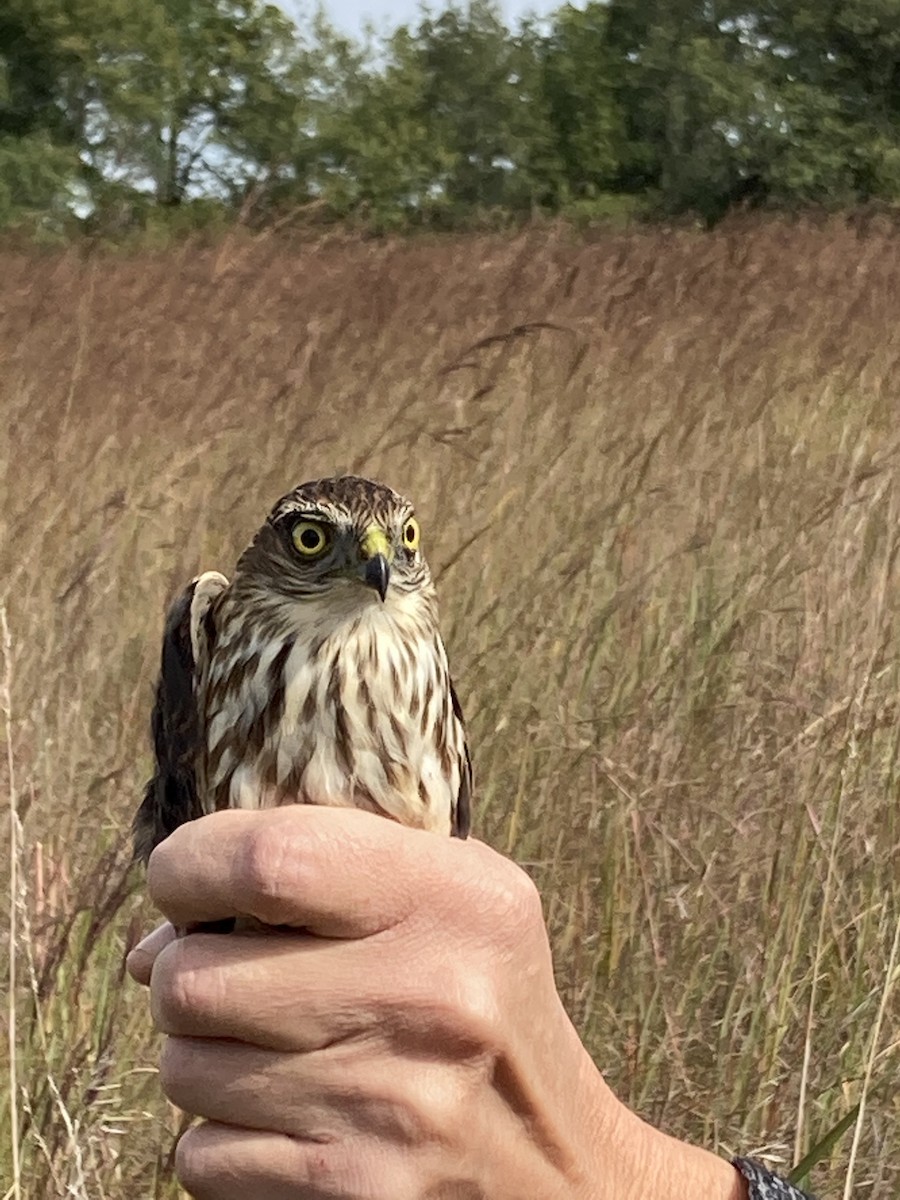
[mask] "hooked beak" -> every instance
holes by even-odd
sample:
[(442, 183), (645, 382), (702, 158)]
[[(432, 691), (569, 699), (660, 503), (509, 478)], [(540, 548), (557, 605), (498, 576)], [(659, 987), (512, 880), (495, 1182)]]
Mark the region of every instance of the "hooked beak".
[(390, 579), (390, 567), (385, 555), (377, 554), (366, 562), (364, 576), (364, 580), (367, 585), (374, 588), (378, 593), (383, 603), (385, 601)]
[(376, 526), (371, 526), (360, 541), (360, 550), (364, 565), (362, 577), (366, 585), (376, 589), (383, 603), (385, 601), (390, 579), (390, 564), (393, 554), (389, 540), (384, 531)]

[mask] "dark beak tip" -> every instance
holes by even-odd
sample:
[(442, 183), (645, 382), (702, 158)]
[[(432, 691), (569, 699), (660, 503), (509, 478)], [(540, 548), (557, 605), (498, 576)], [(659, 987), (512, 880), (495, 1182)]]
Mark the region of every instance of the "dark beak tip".
[(365, 577), (365, 583), (377, 591), (382, 602), (385, 602), (390, 578), (390, 570), (389, 565), (385, 557), (379, 554), (371, 558), (366, 564)]

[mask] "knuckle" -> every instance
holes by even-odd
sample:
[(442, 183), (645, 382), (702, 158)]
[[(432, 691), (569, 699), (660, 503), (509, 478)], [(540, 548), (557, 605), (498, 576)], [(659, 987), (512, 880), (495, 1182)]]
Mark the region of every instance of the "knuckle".
[(196, 1109), (191, 1100), (193, 1092), (189, 1084), (195, 1073), (195, 1065), (189, 1048), (183, 1039), (168, 1037), (164, 1044), (159, 1059), (159, 1074), (160, 1086), (169, 1100), (184, 1111), (197, 1116)]
[(151, 985), (154, 1018), (159, 1028), (166, 1033), (175, 1034), (193, 1028), (199, 1019), (210, 1016), (217, 1009), (219, 972), (211, 968), (202, 969), (194, 962), (191, 948), (185, 939), (178, 939), (161, 954), (154, 969)]
[(484, 971), (460, 972), (455, 982), (454, 995), (454, 1014), (462, 1029), (478, 1044), (492, 1040), (489, 1032), (502, 1025), (502, 1013), (493, 972)]
[(459, 1068), (451, 1071), (442, 1070), (439, 1075), (432, 1074), (422, 1080), (418, 1086), (414, 1085), (409, 1101), (411, 1108), (415, 1113), (426, 1139), (441, 1142), (458, 1140), (459, 1130), (466, 1126), (475, 1096), (482, 1086), (481, 1080), (475, 1071)]
[(175, 1173), (179, 1181), (195, 1200), (213, 1200), (215, 1184), (215, 1157), (211, 1155), (204, 1127), (199, 1126), (186, 1131), (178, 1141), (175, 1153)]
[(512, 949), (525, 938), (532, 939), (536, 935), (544, 937), (545, 927), (541, 896), (533, 880), (520, 866), (484, 845), (474, 844), (463, 849), (464, 857), (459, 855), (458, 869), (441, 894), (449, 928), (461, 931), (468, 940), (476, 929), (492, 945)]
[(294, 889), (286, 875), (286, 866), (292, 842), (280, 823), (266, 822), (259, 824), (244, 840), (238, 865), (242, 891), (254, 916), (266, 923), (277, 924), (285, 919), (285, 909)]
[(494, 896), (492, 904), (495, 930), (503, 940), (515, 944), (520, 944), (524, 936), (533, 936), (538, 930), (543, 937), (545, 928), (541, 897), (536, 885), (527, 873), (515, 864), (508, 862), (505, 869), (496, 873), (493, 879)]
[(458, 961), (448, 968), (445, 962), (435, 969), (420, 972), (415, 985), (396, 998), (381, 1021), (382, 1031), (390, 1040), (404, 1046), (412, 1037), (428, 1057), (437, 1047), (454, 1062), (461, 1062), (480, 1054), (494, 1043), (503, 1024), (503, 1015), (499, 989), (503, 982), (503, 973), (495, 970), (495, 957), (480, 953)]

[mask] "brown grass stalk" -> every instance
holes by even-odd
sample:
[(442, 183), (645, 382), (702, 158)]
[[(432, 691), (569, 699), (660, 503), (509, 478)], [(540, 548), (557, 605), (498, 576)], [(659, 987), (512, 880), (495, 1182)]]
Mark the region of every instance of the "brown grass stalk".
[(18, 946), (18, 927), (19, 883), (18, 872), (20, 833), (12, 743), (12, 645), (5, 608), (0, 606), (0, 640), (3, 652), (3, 669), (0, 702), (4, 715), (7, 747), (7, 782), (9, 813), (9, 879), (8, 930), (8, 995), (7, 1018), (9, 1113), (9, 1146), (11, 1179), (7, 1194), (16, 1200), (21, 1197), (20, 1127), (19, 1110), (19, 1073), (17, 1051), (18, 1036), (16, 994), (17, 988), (16, 961)]

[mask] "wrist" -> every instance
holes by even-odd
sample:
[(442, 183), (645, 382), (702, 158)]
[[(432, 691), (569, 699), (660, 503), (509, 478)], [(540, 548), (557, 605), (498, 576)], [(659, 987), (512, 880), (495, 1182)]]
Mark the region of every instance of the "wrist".
[(686, 1196), (697, 1196), (707, 1200), (747, 1200), (748, 1192), (746, 1183), (731, 1162), (705, 1149), (683, 1142), (641, 1122), (644, 1127), (647, 1144), (646, 1158), (650, 1168), (650, 1179), (635, 1196), (641, 1195), (645, 1200), (682, 1200)]
[(575, 1194), (584, 1200), (683, 1200), (687, 1196), (701, 1197), (705, 1200), (748, 1200), (748, 1186), (735, 1167), (728, 1161), (708, 1151), (676, 1139), (647, 1124), (615, 1096), (594, 1066), (596, 1099), (590, 1168), (583, 1185)]

